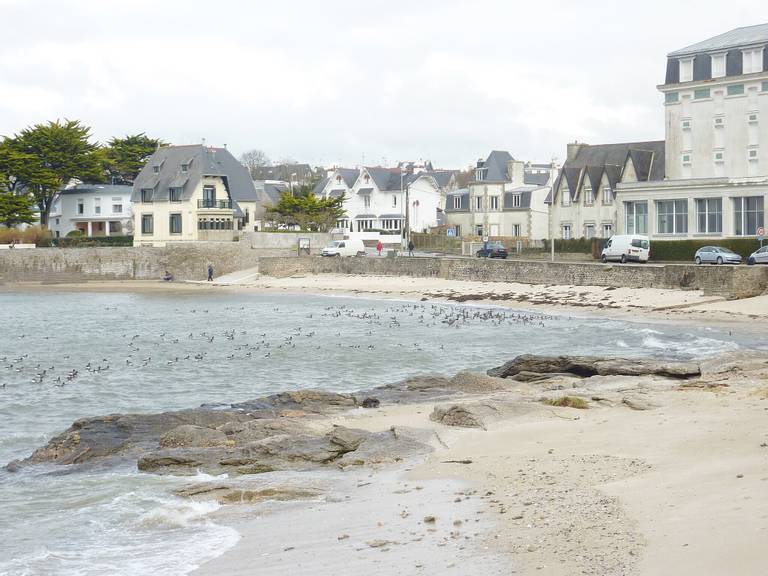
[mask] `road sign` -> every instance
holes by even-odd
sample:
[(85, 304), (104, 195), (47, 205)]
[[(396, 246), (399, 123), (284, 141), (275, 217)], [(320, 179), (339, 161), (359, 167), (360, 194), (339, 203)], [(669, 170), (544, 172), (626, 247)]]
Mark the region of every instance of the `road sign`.
[(489, 241), (489, 237), (487, 236), (483, 236), (482, 239), (483, 242), (486, 243)]
[(448, 237), (452, 238), (456, 236), (456, 232), (455, 228), (448, 228), (447, 231), (447, 237)]
[(763, 238), (765, 235), (765, 231), (764, 227), (758, 227), (756, 233), (756, 234), (758, 237), (759, 238)]

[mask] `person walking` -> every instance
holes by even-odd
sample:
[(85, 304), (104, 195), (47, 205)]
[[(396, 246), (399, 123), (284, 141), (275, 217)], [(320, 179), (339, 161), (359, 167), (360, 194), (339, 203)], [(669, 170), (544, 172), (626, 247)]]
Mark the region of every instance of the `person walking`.
[(378, 253), (379, 258), (380, 257), (382, 252), (383, 246), (383, 245), (380, 239), (376, 245), (376, 249)]
[(408, 248), (409, 256), (413, 257), (414, 245), (412, 241), (409, 241), (408, 246)]
[(207, 280), (208, 281), (212, 281), (213, 279), (214, 269), (212, 264), (209, 264), (207, 270), (207, 275), (208, 273)]

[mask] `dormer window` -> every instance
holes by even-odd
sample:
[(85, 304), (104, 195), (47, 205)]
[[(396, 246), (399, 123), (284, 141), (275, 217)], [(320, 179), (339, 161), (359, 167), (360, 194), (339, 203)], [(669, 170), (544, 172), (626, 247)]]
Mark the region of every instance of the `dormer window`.
[(679, 79), (681, 83), (688, 82), (693, 80), (693, 57), (688, 57), (679, 59), (680, 67), (680, 77)]
[(364, 176), (364, 180), (366, 184), (368, 184), (370, 180), (370, 178), (369, 174), (366, 173)]
[(337, 183), (340, 184), (342, 180), (342, 179), (341, 175), (337, 175), (336, 178)]
[(763, 48), (754, 48), (750, 49), (742, 50), (743, 64), (743, 74), (748, 74), (762, 72), (763, 70)]
[(159, 165), (155, 165), (151, 168), (153, 168), (153, 173), (155, 174), (159, 174), (160, 172), (160, 167)]
[(711, 74), (712, 78), (718, 78), (726, 76), (726, 53), (722, 53), (718, 54), (713, 54), (711, 57)]
[(571, 202), (571, 197), (569, 189), (566, 187), (561, 190), (561, 196), (562, 196), (561, 200), (562, 206), (570, 206)]
[(591, 186), (585, 186), (584, 189), (584, 201), (586, 205), (592, 205), (594, 202), (594, 194), (593, 190)]
[(142, 203), (152, 203), (153, 201), (154, 189), (150, 188), (146, 189), (142, 189), (141, 192), (141, 199)]
[(603, 186), (602, 193), (602, 202), (607, 205), (612, 204), (613, 200), (613, 195), (610, 186)]
[(183, 173), (187, 173), (189, 169), (189, 164), (187, 163), (182, 163), (181, 166), (181, 172)]

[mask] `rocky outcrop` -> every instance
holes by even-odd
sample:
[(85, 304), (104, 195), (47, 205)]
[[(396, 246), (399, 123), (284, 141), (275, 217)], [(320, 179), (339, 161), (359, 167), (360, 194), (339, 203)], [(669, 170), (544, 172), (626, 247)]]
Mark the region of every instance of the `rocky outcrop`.
[(476, 413), (478, 411), (467, 406), (455, 405), (447, 407), (436, 406), (430, 416), (430, 419), (448, 426), (478, 428), (485, 429), (486, 427), (480, 415)]
[(648, 359), (609, 358), (582, 356), (549, 356), (521, 355), (501, 366), (488, 370), (488, 375), (499, 378), (513, 378), (523, 373), (525, 381), (534, 381), (533, 374), (560, 376), (567, 374), (579, 377), (588, 377), (598, 375), (640, 376), (651, 375), (680, 379), (698, 378), (701, 374), (699, 364), (690, 362), (671, 362)]
[(221, 430), (192, 425), (181, 425), (165, 433), (160, 439), (160, 446), (164, 448), (191, 447), (199, 447), (230, 446), (235, 443)]

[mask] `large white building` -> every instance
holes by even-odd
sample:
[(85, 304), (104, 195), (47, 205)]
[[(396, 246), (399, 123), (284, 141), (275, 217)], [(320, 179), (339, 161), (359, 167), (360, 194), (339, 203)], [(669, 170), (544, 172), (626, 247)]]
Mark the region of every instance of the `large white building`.
[[(623, 183), (619, 187), (618, 219), (623, 231), (646, 233), (655, 238), (711, 238), (755, 236), (764, 223), (765, 198), (768, 192), (768, 32), (768, 23), (734, 30), (668, 54), (666, 80), (658, 88), (664, 95), (666, 143), (666, 180), (658, 182)], [(646, 214), (641, 220), (637, 215)]]
[(79, 184), (70, 188), (61, 190), (53, 201), (48, 226), (54, 237), (64, 237), (76, 230), (89, 237), (96, 236), (118, 236), (133, 234), (132, 206), (131, 199), (132, 186), (128, 185)]
[(405, 228), (406, 212), (410, 231), (423, 232), (442, 223), (445, 192), (455, 188), (455, 174), (451, 171), (426, 171), (410, 173), (379, 167), (363, 167), (354, 169), (339, 168), (332, 171), (329, 176), (319, 182), (314, 189), (315, 194), (327, 198), (345, 196), (344, 206), (345, 216), (337, 221), (337, 229), (352, 238), (372, 239), (380, 234), (382, 241), (389, 240), (393, 243), (399, 243), (402, 232)]
[(447, 194), (445, 211), (447, 223), (457, 237), (472, 236), (509, 237), (537, 240), (548, 238), (548, 207), (545, 201), (550, 192), (553, 179), (558, 170), (551, 164), (528, 164), (516, 160), (506, 151), (492, 151), (486, 159), (478, 161), (474, 180), (465, 188)]

